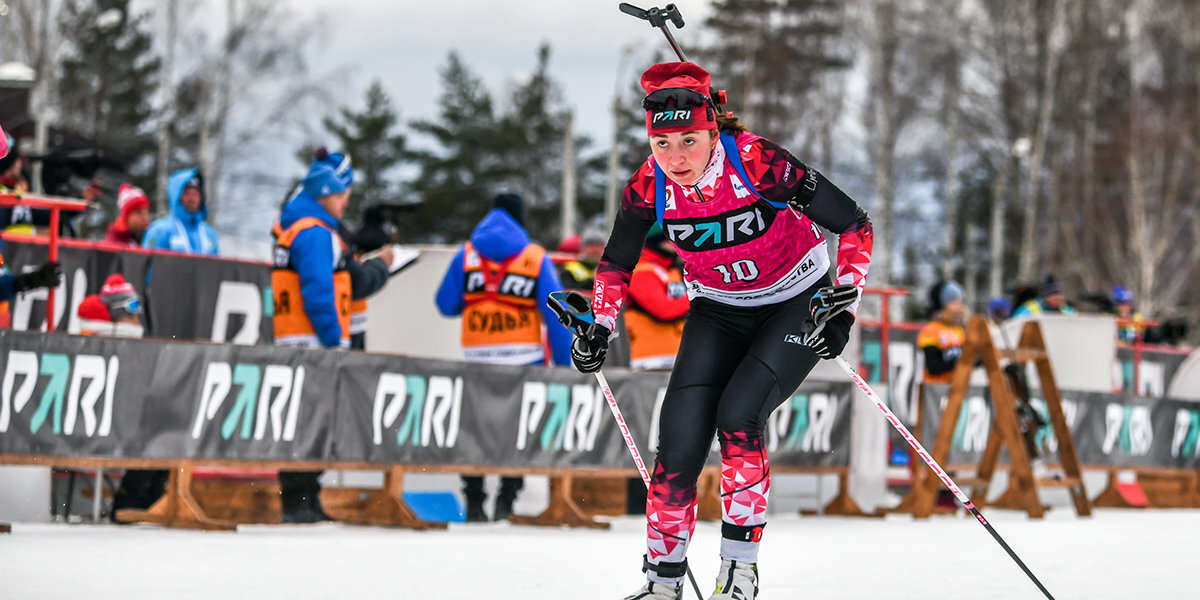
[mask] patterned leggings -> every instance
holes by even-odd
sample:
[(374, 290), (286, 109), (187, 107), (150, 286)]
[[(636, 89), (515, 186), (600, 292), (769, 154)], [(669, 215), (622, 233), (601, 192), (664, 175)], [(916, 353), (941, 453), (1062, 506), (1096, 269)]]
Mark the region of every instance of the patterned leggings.
[[(680, 349), (661, 409), (659, 448), (648, 494), (647, 561), (652, 565), (683, 562), (694, 527), (697, 503), (696, 484), (715, 435), (718, 440), (721, 454), (722, 539), (721, 558), (756, 563), (769, 490), (769, 466), (762, 435), (771, 412), (790, 396), (820, 359), (807, 347), (798, 343), (803, 322), (808, 318), (811, 294), (828, 282), (822, 281), (802, 294), (778, 304), (748, 308), (730, 306), (699, 298), (693, 302), (683, 331)], [(652, 568), (648, 573), (650, 579), (673, 584), (679, 577), (660, 577)]]

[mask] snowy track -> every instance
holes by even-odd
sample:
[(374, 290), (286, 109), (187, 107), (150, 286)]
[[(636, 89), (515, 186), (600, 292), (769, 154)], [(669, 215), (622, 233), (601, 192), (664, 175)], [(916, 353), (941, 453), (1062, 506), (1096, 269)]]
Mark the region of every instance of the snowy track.
[[(448, 531), (417, 532), (331, 524), (308, 526), (249, 526), (230, 534), (167, 530), (149, 526), (14, 524), (13, 534), (0, 536), (0, 600), (106, 598), (126, 600), (243, 599), (487, 599), (556, 600), (574, 598), (617, 600), (641, 584), (642, 519), (616, 518), (610, 531), (547, 529), (507, 525), (452, 525)], [(765, 532), (761, 564), (762, 599), (908, 599), (947, 598), (992, 599), (1041, 598), (1040, 594), (973, 518), (940, 517), (922, 523), (903, 517), (876, 519), (775, 516)], [(1040, 523), (1010, 510), (985, 511), (998, 530), (1059, 600), (1200, 597), (1196, 566), (1200, 511), (1098, 511), (1092, 519), (1075, 518), (1068, 510), (1055, 509)], [(707, 594), (717, 566), (718, 525), (701, 523), (691, 552), (693, 569)]]

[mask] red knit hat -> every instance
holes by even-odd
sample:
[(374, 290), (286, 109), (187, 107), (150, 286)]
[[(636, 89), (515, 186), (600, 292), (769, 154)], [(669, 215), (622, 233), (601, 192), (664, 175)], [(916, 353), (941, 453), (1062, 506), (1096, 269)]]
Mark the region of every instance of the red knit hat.
[(690, 61), (653, 64), (641, 77), (641, 84), (647, 95), (642, 104), (647, 111), (646, 123), (649, 135), (677, 132), (718, 129), (715, 104), (709, 96), (711, 92), (711, 74)]
[(117, 202), (120, 213), (122, 219), (126, 218), (129, 214), (138, 210), (150, 207), (150, 202), (144, 191), (140, 188), (124, 182), (119, 188)]
[(140, 302), (135, 288), (122, 277), (121, 273), (114, 273), (107, 278), (100, 291), (99, 298), (107, 308), (113, 320), (140, 313)]

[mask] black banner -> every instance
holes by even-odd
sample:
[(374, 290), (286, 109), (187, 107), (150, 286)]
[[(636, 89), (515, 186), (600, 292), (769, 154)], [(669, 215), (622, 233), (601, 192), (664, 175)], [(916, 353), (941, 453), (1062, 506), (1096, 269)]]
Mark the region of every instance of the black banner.
[[(1167, 399), (1147, 399), (1123, 395), (1065, 391), (1062, 395), (1063, 410), (1081, 464), (1090, 465), (1200, 469), (1200, 403)], [(955, 424), (948, 464), (977, 464), (981, 457), (991, 426), (993, 408), (984, 388), (970, 388)], [(923, 406), (925, 417), (921, 440), (930, 451), (937, 433), (949, 388), (945, 385), (927, 386)], [(1049, 421), (1044, 399), (1034, 391), (1031, 403), (1043, 416), (1048, 424), (1038, 429), (1035, 440), (1048, 462), (1057, 462), (1058, 443)]]
[[(85, 295), (98, 292), (109, 275), (119, 272), (136, 288), (142, 301), (144, 325), (148, 337), (187, 340), (206, 340), (244, 344), (270, 343), (272, 339), (272, 306), (270, 296), (270, 268), (264, 264), (192, 256), (97, 248), (60, 247), (59, 259), (64, 268), (64, 282), (55, 290), (55, 331), (75, 333), (79, 331), (76, 309)], [(12, 329), (44, 328), (48, 294), (45, 289), (18, 295), (11, 304)], [(39, 265), (48, 259), (46, 245), (6, 240), (3, 251), (5, 263), (13, 273)]]
[[(550, 467), (631, 468), (632, 461), (595, 378), (562, 368), (502, 366), (341, 351), (121, 339), (0, 331), (0, 453), (82, 456), (280, 460), (301, 459), (349, 462)], [(765, 436), (772, 463), (778, 466), (836, 466), (849, 464), (851, 383), (810, 382), (785, 401), (772, 416)], [(614, 370), (607, 376), (629, 427), (647, 463), (652, 459), (657, 435), (656, 413), (667, 383), (667, 375)]]

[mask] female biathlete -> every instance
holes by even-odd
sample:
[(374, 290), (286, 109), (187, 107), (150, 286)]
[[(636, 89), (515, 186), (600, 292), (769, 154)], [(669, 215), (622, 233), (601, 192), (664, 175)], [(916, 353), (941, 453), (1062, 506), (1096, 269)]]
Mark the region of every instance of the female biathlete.
[[(673, 600), (681, 598), (687, 547), (695, 526), (697, 481), (715, 433), (721, 451), (722, 562), (713, 599), (754, 599), (757, 593), (757, 555), (765, 520), (770, 475), (762, 434), (770, 413), (797, 388), (820, 358), (836, 358), (845, 346), (869, 266), (873, 232), (867, 214), (840, 189), (775, 144), (749, 132), (731, 115), (722, 115), (710, 96), (711, 75), (691, 62), (655, 64), (641, 76), (651, 155), (629, 181), (595, 280), (592, 306), (597, 326), (591, 336), (577, 338), (571, 353), (578, 370), (592, 373), (602, 366), (610, 335), (647, 232), (657, 220), (683, 258), (691, 307), (661, 410), (659, 447), (647, 499), (647, 552), (642, 563), (648, 582), (626, 600)], [(817, 224), (838, 234), (836, 284), (830, 280), (826, 242)]]

